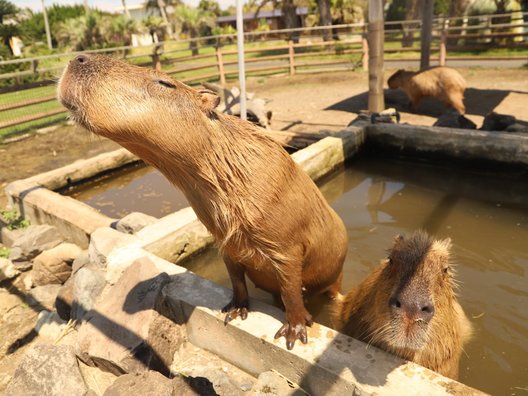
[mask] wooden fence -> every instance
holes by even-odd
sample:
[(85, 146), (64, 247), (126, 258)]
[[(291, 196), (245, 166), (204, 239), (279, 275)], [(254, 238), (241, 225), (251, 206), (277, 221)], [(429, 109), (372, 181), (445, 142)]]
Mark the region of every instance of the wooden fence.
[[(353, 70), (359, 67), (367, 68), (368, 46), (365, 23), (333, 26), (246, 33), (247, 44), (245, 53), (248, 75), (263, 75), (275, 73), (296, 74), (340, 70)], [(56, 120), (66, 113), (56, 100), (53, 84), (67, 62), (78, 53), (52, 55), (0, 62), (0, 69), (9, 66), (23, 66), (27, 69), (0, 74), (0, 81), (5, 84), (0, 89), (0, 136), (37, 126)], [(103, 53), (122, 58), (134, 63), (162, 70), (191, 85), (203, 81), (218, 81), (222, 84), (238, 75), (237, 54), (233, 35), (220, 35), (189, 40), (171, 41), (143, 47), (125, 47), (88, 51), (92, 53)], [(438, 19), (434, 20), (433, 37), (431, 52), (442, 66), (451, 57), (457, 57), (461, 51), (476, 51), (503, 49), (514, 50), (527, 49), (528, 23), (523, 22), (528, 13)], [(397, 56), (397, 60), (419, 60), (419, 45), (420, 21), (385, 22), (385, 55), (387, 61)], [(327, 36), (331, 32), (332, 41), (323, 41), (323, 33)], [(486, 59), (505, 59), (504, 55), (500, 58), (493, 56)], [(193, 54), (192, 47), (197, 48), (199, 54)], [(518, 58), (528, 60), (524, 54)], [(506, 55), (507, 60), (516, 56)], [(28, 78), (35, 81), (22, 82)], [(463, 59), (472, 59), (470, 55)]]

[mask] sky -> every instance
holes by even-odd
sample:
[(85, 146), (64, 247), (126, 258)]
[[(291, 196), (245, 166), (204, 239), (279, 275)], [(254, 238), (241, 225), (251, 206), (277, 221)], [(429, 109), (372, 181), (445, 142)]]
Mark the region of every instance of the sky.
[[(103, 10), (113, 12), (117, 6), (121, 6), (121, 0), (88, 0), (89, 7), (94, 7)], [(28, 7), (36, 11), (40, 11), (42, 6), (40, 0), (11, 0), (17, 7), (24, 8)], [(65, 5), (82, 4), (82, 0), (44, 0), (46, 5), (57, 4)], [(235, 0), (217, 0), (223, 10), (231, 5), (235, 5)], [(184, 3), (194, 6), (198, 4), (199, 0), (184, 0)], [(131, 5), (144, 3), (140, 0), (127, 0), (127, 4)]]

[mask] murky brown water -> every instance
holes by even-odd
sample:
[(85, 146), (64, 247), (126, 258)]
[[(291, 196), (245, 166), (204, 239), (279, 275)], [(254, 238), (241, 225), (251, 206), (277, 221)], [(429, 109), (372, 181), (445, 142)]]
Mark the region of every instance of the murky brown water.
[[(325, 196), (344, 220), (349, 233), (349, 251), (345, 266), (344, 287), (345, 291), (365, 277), (384, 256), (395, 235), (422, 228), (439, 237), (451, 237), (454, 245), (454, 257), (458, 265), (459, 299), (475, 329), (475, 335), (462, 359), (460, 381), (493, 394), (527, 394), (528, 384), (528, 180), (522, 176), (467, 171), (392, 160), (362, 158), (354, 161), (348, 169), (325, 181), (321, 187)], [(79, 192), (76, 197), (100, 208), (104, 213), (116, 216), (136, 209), (158, 217), (186, 205), (185, 201), (160, 175), (148, 168), (139, 168), (110, 181), (111, 188), (92, 186), (89, 191)], [(212, 249), (187, 264), (188, 269), (230, 288), (227, 272), (216, 251)], [(325, 301), (320, 297), (309, 302), (308, 309), (320, 322), (328, 324)], [(271, 303), (273, 299), (265, 292), (251, 288), (250, 295)]]
[(127, 168), (123, 171), (110, 174), (96, 180), (71, 189), (66, 194), (87, 204), (97, 209), (105, 215), (116, 218), (120, 218), (134, 211), (138, 211), (159, 218), (190, 205), (183, 194), (171, 185), (158, 171), (151, 167), (143, 165)]

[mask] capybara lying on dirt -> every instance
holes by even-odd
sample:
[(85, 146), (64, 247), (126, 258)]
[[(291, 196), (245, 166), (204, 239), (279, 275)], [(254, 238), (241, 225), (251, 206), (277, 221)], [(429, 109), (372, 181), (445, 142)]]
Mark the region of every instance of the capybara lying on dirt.
[(414, 108), (416, 110), (422, 98), (429, 96), (437, 98), (463, 115), (466, 109), (463, 102), (464, 96), (464, 92), (467, 85), (465, 80), (456, 70), (443, 66), (438, 66), (415, 72), (407, 71), (401, 69), (394, 73), (388, 80), (388, 85), (390, 89), (401, 89), (406, 93)]
[(306, 325), (311, 325), (312, 320), (303, 303), (303, 294), (326, 293), (333, 298), (339, 293), (343, 263), (347, 249), (347, 235), (343, 222), (327, 203), (313, 182), (278, 143), (263, 135), (252, 123), (215, 111), (220, 98), (208, 90), (195, 90), (159, 71), (138, 67), (106, 56), (83, 54), (73, 59), (63, 73), (58, 86), (58, 98), (70, 112), (73, 120), (96, 134), (112, 139), (158, 169), (174, 184), (182, 190), (199, 218), (215, 238), (222, 253), (232, 282), (233, 299), (225, 308), (227, 322), (237, 317), (246, 318), (249, 305), (245, 274), (259, 287), (282, 298), (286, 312), (286, 321), (274, 337), (285, 336), (288, 349), (292, 349), (297, 339), (307, 343)]
[(450, 253), (450, 240), (433, 240), (426, 233), (419, 231), (406, 238), (397, 235), (389, 255), (367, 278), (336, 303), (333, 320), (337, 328), (344, 333), (438, 372), (443, 375), (457, 379), (459, 370), (459, 361), (463, 348), (471, 333), (471, 325), (458, 302), (454, 291), (455, 283), (449, 257)]

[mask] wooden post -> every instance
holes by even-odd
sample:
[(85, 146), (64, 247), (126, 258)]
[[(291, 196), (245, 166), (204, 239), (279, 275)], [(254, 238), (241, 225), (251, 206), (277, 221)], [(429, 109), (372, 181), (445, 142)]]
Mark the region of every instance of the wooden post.
[(160, 71), (161, 71), (161, 66), (159, 50), (160, 49), (160, 45), (158, 44), (153, 47), (153, 51), (151, 55), (152, 61), (152, 65), (155, 70)]
[(223, 58), (221, 48), (219, 45), (216, 49), (217, 65), (219, 73), (220, 83), (221, 85), (225, 85), (226, 83), (225, 71), (224, 69)]
[(441, 66), (445, 66), (446, 62), (446, 52), (447, 34), (448, 20), (444, 19), (442, 24), (442, 28), (440, 40), (439, 55), (439, 65)]
[(364, 71), (368, 71), (369, 51), (368, 41), (367, 38), (366, 33), (362, 38), (362, 67)]
[(420, 69), (424, 69), (430, 66), (430, 54), (432, 34), (432, 27), (434, 8), (434, 0), (423, 0), (422, 5), (423, 3), (422, 25), (421, 32), (421, 50)]
[(34, 74), (38, 74), (38, 67), (39, 61), (34, 59), (34, 60), (31, 61), (31, 67), (32, 71)]
[(290, 40), (288, 42), (289, 49), (288, 47), (289, 55), (289, 65), (290, 75), (295, 75), (295, 67), (294, 58), (295, 54), (293, 42), (294, 41)]
[(383, 11), (383, 7), (382, 0), (369, 0), (369, 7), (368, 14), (369, 18), (368, 27), (368, 36), (369, 58), (368, 66), (369, 72), (369, 83), (368, 110), (371, 112), (380, 112), (384, 110), (383, 73), (384, 38)]

